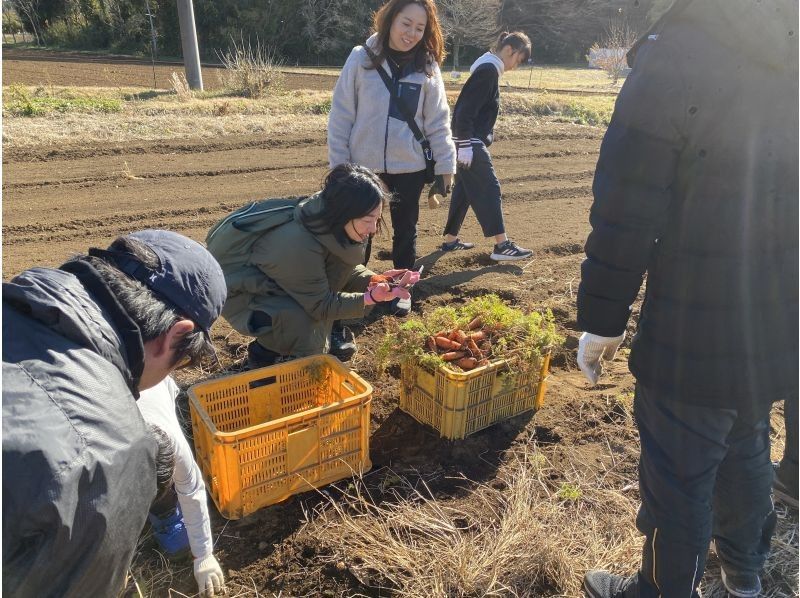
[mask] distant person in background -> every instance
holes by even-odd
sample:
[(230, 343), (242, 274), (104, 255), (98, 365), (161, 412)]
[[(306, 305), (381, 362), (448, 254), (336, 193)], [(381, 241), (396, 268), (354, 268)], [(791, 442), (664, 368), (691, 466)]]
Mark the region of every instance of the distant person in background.
[[(209, 248), (222, 264), (229, 287), (229, 295), (222, 313), (234, 329), (255, 339), (248, 347), (249, 367), (263, 367), (289, 359), (327, 352), (333, 320), (362, 318), (368, 306), (410, 296), (407, 288), (417, 282), (420, 273), (401, 269), (389, 270), (379, 277), (362, 265), (367, 242), (380, 228), (382, 212), (389, 195), (380, 179), (365, 167), (344, 163), (330, 171), (320, 192), (306, 198), (265, 201), (243, 209), (224, 219), (210, 231), (207, 240)], [(236, 241), (233, 237), (226, 238), (226, 224), (232, 224), (235, 231), (256, 236), (244, 260), (229, 266), (225, 254)]]
[(462, 88), (453, 111), (452, 131), (457, 152), (458, 171), (444, 231), (445, 240), (441, 247), (445, 251), (472, 249), (475, 243), (462, 241), (458, 236), (469, 208), (473, 209), (485, 236), (494, 238), (495, 244), (490, 257), (496, 261), (511, 261), (529, 259), (533, 252), (518, 246), (508, 238), (503, 217), (501, 191), (488, 149), (493, 140), (493, 130), (500, 108), (499, 78), (505, 72), (513, 70), (530, 59), (532, 48), (530, 40), (523, 32), (504, 33), (500, 35), (494, 50), (486, 53), (476, 60), (470, 68), (471, 75)]
[(583, 583), (591, 598), (696, 596), (712, 538), (720, 562), (722, 581), (731, 597), (754, 598), (761, 593), (760, 572), (767, 558), (776, 518), (770, 496), (774, 476), (770, 456), (770, 412), (773, 402), (784, 400), (796, 409), (798, 397), (798, 3), (794, 0), (679, 0), (628, 53), (632, 69), (620, 93), (601, 147), (593, 184), (594, 200), (578, 298), (578, 324), (584, 332), (579, 341), (578, 365), (593, 384), (602, 373), (601, 358), (611, 359), (625, 336), (626, 326), (645, 273), (648, 283), (628, 364), (637, 381), (634, 408), (641, 444), (639, 475), (641, 505), (636, 522), (645, 539), (639, 572), (628, 577), (590, 570)]
[(213, 553), (213, 539), (211, 533), (207, 494), (201, 471), (195, 461), (190, 447), (177, 418), (175, 401), (179, 393), (179, 388), (170, 376), (155, 386), (142, 392), (137, 404), (144, 419), (162, 439), (162, 443), (170, 454), (172, 467), (166, 473), (166, 487), (156, 499), (150, 510), (149, 520), (157, 543), (168, 558), (175, 559), (192, 556), (194, 574), (200, 594), (207, 597), (224, 594), (225, 589), (223, 572)]
[(19, 597), (61, 596), (78, 597), (115, 597), (121, 590), (152, 501), (156, 494), (155, 440), (136, 406), (141, 391), (156, 385), (173, 370), (198, 362), (205, 355), (214, 353), (208, 332), (221, 310), (227, 292), (219, 264), (200, 244), (171, 231), (145, 230), (118, 238), (107, 250), (95, 249), (56, 268), (32, 268), (3, 284), (3, 436), (3, 595)]
[[(404, 105), (430, 144), (435, 162), (435, 174), (444, 176), (444, 186), (450, 188), (456, 167), (455, 154), (449, 127), (450, 115), (440, 68), (445, 55), (443, 38), (433, 0), (390, 0), (374, 14), (374, 33), (363, 46), (354, 47), (346, 62), (334, 90), (328, 125), (329, 162), (331, 167), (348, 162), (364, 165), (379, 174), (393, 196), (389, 206), (393, 231), (392, 260), (395, 269), (412, 269), (416, 259), (416, 243), (420, 195), (426, 180), (426, 165), (422, 148), (404, 117), (400, 102)], [(390, 312), (402, 317), (410, 312), (411, 302), (410, 295), (393, 302)], [(396, 95), (390, 92), (379, 73), (380, 68), (390, 79)], [(369, 247), (365, 259), (369, 259)]]

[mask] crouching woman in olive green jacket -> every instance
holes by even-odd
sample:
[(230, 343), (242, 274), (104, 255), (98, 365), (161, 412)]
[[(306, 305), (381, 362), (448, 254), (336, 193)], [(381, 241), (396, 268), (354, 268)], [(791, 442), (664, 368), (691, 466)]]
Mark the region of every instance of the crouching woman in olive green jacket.
[(419, 273), (406, 270), (391, 270), (385, 273), (392, 283), (371, 280), (375, 274), (362, 265), (367, 240), (380, 228), (383, 209), (389, 195), (380, 179), (365, 167), (343, 163), (327, 175), (321, 192), (286, 206), (292, 211), (283, 223), (270, 228), (253, 242), (247, 265), (238, 272), (230, 272), (222, 263), (229, 285), (229, 296), (222, 314), (233, 328), (242, 334), (257, 337), (248, 348), (248, 362), (251, 367), (263, 367), (287, 357), (300, 357), (326, 352), (334, 320), (361, 318), (366, 306), (409, 296), (407, 288), (418, 280)]

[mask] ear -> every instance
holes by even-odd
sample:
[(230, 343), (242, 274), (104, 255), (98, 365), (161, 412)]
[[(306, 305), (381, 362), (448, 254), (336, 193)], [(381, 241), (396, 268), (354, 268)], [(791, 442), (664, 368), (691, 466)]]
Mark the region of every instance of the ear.
[(195, 330), (196, 326), (191, 320), (185, 319), (181, 319), (176, 322), (167, 332), (165, 336), (166, 338), (166, 349), (169, 350), (173, 349), (183, 337)]

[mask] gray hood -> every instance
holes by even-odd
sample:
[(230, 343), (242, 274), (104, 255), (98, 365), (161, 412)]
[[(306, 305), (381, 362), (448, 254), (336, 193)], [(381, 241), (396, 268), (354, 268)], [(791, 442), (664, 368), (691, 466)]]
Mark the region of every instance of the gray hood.
[(113, 321), (110, 313), (97, 302), (75, 275), (61, 270), (42, 268), (33, 268), (22, 273), (7, 283), (3, 283), (3, 302), (14, 306), (17, 310), (46, 325), (55, 333), (91, 350), (112, 363), (122, 372), (130, 386), (133, 382), (123, 340), (109, 322)]

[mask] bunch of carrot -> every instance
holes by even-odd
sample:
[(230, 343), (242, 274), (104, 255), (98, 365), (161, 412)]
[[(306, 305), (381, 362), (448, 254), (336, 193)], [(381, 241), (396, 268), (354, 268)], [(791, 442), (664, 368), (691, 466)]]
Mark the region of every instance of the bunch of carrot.
[(445, 330), (428, 337), (426, 342), (428, 350), (440, 356), (444, 361), (453, 363), (465, 371), (471, 370), (477, 367), (487, 365), (492, 351), (492, 335), (495, 330), (489, 327), (484, 327), (482, 319), (479, 315), (469, 323), (465, 331), (457, 327), (451, 330)]

